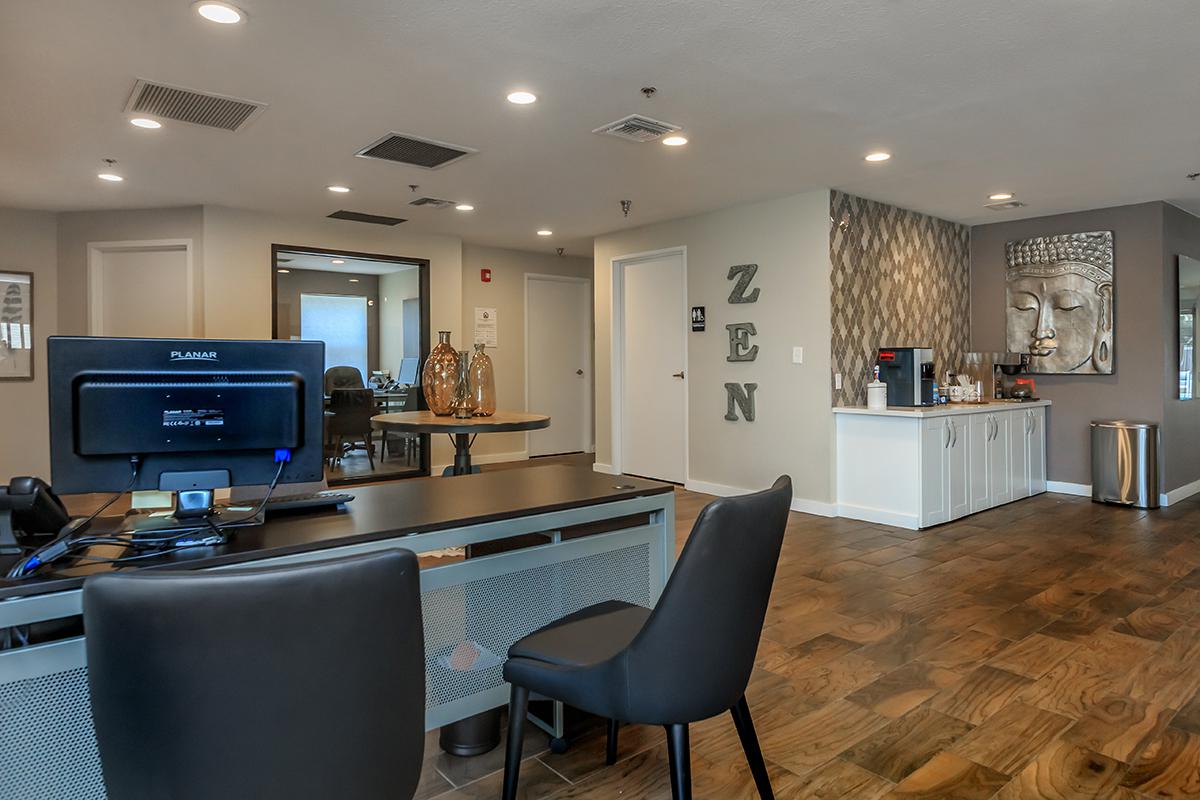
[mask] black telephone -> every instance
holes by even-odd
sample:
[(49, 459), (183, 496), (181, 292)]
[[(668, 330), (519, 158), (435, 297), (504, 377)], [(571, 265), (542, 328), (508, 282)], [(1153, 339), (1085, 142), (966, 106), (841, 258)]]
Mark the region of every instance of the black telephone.
[(31, 547), (51, 541), (70, 520), (70, 515), (48, 484), (36, 477), (18, 477), (11, 480), (7, 487), (0, 486), (0, 554), (20, 553), (24, 548)]

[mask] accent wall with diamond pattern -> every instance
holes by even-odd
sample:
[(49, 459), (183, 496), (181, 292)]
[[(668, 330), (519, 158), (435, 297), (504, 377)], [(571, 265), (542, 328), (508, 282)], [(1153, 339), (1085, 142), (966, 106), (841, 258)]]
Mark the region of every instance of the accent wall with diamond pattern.
[[(933, 347), (939, 383), (948, 369), (956, 369), (969, 346), (970, 310), (969, 227), (833, 190), (830, 194), (830, 219), (832, 371), (843, 376), (842, 390), (833, 389), (833, 405), (863, 405), (877, 347)], [(830, 385), (837, 387), (833, 374)]]

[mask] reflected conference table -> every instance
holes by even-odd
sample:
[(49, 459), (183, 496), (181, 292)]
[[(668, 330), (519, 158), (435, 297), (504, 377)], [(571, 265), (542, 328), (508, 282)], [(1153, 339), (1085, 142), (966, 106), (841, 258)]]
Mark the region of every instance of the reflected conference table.
[[(307, 562), (403, 546), (418, 553), (522, 537), (523, 547), (421, 570), (422, 604), (426, 644), (426, 730), (431, 730), (507, 703), (507, 688), (500, 671), (510, 643), (545, 624), (593, 603), (614, 598), (651, 607), (656, 601), (674, 564), (674, 487), (650, 481), (595, 473), (590, 468), (554, 465), (468, 475), (454, 480), (415, 480), (353, 489), (356, 499), (343, 510), (275, 517), (261, 527), (238, 530), (228, 545), (179, 551), (130, 569), (230, 569)], [(105, 796), (90, 715), (84, 637), (74, 636), (0, 651), (0, 798), (61, 798), (99, 800)], [(40, 624), (81, 614), (81, 586), (86, 575), (112, 570), (109, 564), (94, 563), (23, 581), (0, 579), (0, 629)], [(464, 648), (480, 657), (467, 667), (461, 657)], [(560, 712), (548, 732), (562, 737)], [(313, 647), (320, 647), (320, 633), (314, 630)], [(213, 679), (237, 681), (236, 674)]]

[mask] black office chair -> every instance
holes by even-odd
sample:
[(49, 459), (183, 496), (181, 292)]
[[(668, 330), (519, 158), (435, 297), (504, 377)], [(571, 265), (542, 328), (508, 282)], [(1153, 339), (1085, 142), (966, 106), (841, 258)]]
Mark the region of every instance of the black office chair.
[(331, 391), (329, 407), (330, 415), (325, 418), (326, 438), (330, 445), (330, 466), (337, 462), (348, 452), (361, 448), (366, 450), (371, 470), (375, 470), (373, 432), (370, 419), (378, 413), (373, 390), (361, 389), (335, 389)]
[(524, 725), (530, 691), (609, 719), (608, 763), (614, 763), (619, 722), (663, 725), (667, 730), (673, 799), (691, 799), (690, 755), (687, 725), (730, 710), (761, 798), (771, 800), (773, 794), (745, 697), (772, 586), (792, 496), (791, 479), (784, 475), (767, 491), (713, 501), (702, 510), (654, 611), (619, 601), (604, 602), (576, 612), (520, 640), (511, 646), (503, 677), (512, 684), (503, 800), (516, 799)]
[(361, 389), (365, 387), (361, 371), (357, 367), (349, 366), (334, 366), (326, 370), (324, 374), (324, 393), (328, 396), (336, 389)]
[(410, 550), (391, 551), (294, 566), (215, 573), (169, 572), (97, 576), (84, 583), (83, 606), (93, 716), (108, 800), (318, 799), (397, 800), (415, 795), (423, 759), (425, 698), (424, 645), (417, 559)]

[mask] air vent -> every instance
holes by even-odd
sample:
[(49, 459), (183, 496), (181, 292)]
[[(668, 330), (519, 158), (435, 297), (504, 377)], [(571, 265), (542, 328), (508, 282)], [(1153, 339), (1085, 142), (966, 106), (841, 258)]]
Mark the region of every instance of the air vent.
[(405, 219), (371, 214), (345, 210), (339, 210), (328, 215), (329, 218), (351, 221), (373, 224), (392, 226), (397, 225), (406, 221)]
[(455, 205), (455, 201), (436, 198), (426, 196), (417, 199), (410, 202), (409, 205), (422, 207), (443, 208), (451, 207)]
[(138, 78), (125, 108), (128, 112), (232, 131), (237, 131), (265, 109), (267, 104), (146, 81)]
[(356, 153), (358, 157), (390, 161), (430, 169), (435, 169), (463, 158), (479, 151), (472, 148), (422, 138), (400, 133), (392, 132)]
[(989, 209), (998, 211), (1014, 209), (1024, 207), (1028, 204), (1014, 200), (1007, 201), (988, 204), (984, 206)]
[(594, 134), (609, 135), (633, 141), (643, 142), (656, 140), (669, 133), (681, 130), (680, 126), (634, 114), (593, 130)]

